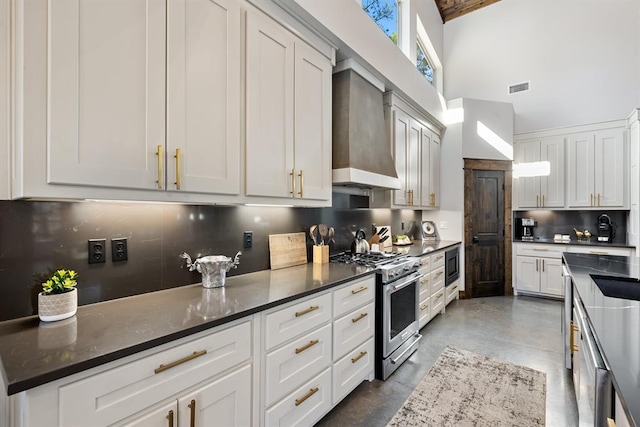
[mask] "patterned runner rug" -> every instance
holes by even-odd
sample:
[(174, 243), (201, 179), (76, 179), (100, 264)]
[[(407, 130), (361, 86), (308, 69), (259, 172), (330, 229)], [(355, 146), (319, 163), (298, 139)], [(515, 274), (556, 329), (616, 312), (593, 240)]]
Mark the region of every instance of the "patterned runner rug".
[(536, 370), (493, 359), (460, 349), (448, 346), (389, 423), (387, 427), (414, 426), (489, 426), (493, 427), (502, 426), (545, 426), (546, 374)]

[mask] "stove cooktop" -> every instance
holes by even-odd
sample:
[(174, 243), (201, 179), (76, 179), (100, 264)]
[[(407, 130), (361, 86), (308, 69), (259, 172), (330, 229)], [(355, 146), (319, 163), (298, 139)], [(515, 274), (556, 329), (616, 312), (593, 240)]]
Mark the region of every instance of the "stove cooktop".
[(351, 263), (376, 268), (381, 279), (382, 283), (388, 283), (415, 272), (419, 268), (420, 262), (419, 258), (397, 253), (383, 253), (373, 252), (357, 254), (351, 254), (351, 252), (343, 252), (330, 256), (330, 262), (347, 263)]

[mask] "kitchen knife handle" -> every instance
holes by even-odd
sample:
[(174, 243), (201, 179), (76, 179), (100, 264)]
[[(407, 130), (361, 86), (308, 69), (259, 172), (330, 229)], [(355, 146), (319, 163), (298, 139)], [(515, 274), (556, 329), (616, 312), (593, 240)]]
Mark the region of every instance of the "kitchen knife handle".
[(295, 198), (296, 191), (295, 176), (295, 169), (292, 169), (290, 173), (288, 174), (291, 176), (291, 180), (292, 190), (290, 191), (291, 197)]
[(174, 183), (176, 187), (177, 191), (181, 189), (181, 152), (180, 148), (176, 148), (175, 154), (174, 159), (175, 157), (176, 167), (176, 180)]
[(302, 197), (303, 199), (303, 186), (304, 188), (303, 179), (303, 170), (301, 169), (299, 174), (298, 174), (300, 181), (300, 190), (298, 193), (301, 199)]
[(163, 170), (162, 166), (163, 160), (162, 154), (163, 150), (163, 146), (158, 144), (156, 152), (157, 160), (157, 179), (156, 181), (158, 190), (163, 188)]

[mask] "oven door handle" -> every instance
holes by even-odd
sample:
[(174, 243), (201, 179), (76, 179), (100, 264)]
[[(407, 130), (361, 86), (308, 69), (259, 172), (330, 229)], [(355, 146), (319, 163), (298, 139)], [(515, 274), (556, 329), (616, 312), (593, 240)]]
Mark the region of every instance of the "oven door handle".
[(422, 273), (416, 272), (409, 276), (405, 280), (398, 284), (393, 283), (395, 282), (388, 283), (388, 286), (391, 287), (395, 291), (399, 290), (405, 287), (418, 280), (424, 276)]

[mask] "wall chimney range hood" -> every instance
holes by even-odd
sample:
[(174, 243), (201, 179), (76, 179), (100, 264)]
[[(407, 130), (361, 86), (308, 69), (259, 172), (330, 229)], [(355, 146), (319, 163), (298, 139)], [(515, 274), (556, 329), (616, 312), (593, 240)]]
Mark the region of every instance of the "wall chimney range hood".
[(338, 64), (334, 70), (333, 79), (333, 138), (332, 142), (333, 170), (332, 177), (334, 186), (344, 186), (365, 189), (401, 189), (401, 184), (395, 169), (395, 164), (391, 152), (390, 136), (385, 123), (383, 107), (383, 95), (384, 85), (360, 66), (349, 59)]

